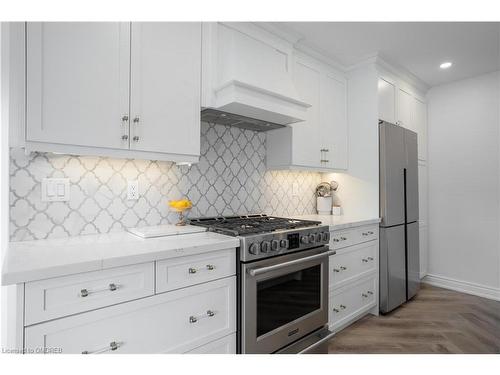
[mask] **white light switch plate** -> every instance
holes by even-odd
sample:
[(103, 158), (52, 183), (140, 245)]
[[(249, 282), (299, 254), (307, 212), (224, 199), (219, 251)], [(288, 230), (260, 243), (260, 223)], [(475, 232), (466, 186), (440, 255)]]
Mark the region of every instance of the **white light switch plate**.
[(130, 200), (138, 200), (139, 198), (139, 193), (138, 188), (139, 190), (138, 184), (138, 180), (130, 180), (128, 181), (127, 194), (127, 199)]
[(69, 201), (70, 197), (70, 183), (68, 178), (46, 178), (42, 180), (42, 186), (41, 190), (42, 198), (41, 196), (42, 201), (48, 202), (55, 201)]

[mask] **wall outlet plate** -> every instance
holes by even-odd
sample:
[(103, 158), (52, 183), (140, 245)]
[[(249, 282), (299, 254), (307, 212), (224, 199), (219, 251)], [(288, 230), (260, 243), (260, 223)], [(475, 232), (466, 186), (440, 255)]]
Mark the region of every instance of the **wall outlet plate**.
[(70, 197), (70, 183), (68, 178), (43, 178), (42, 181), (41, 193), (42, 195), (41, 199), (45, 202), (60, 201), (69, 201)]
[(139, 198), (139, 191), (138, 180), (129, 180), (127, 183), (127, 199), (130, 200), (138, 200)]

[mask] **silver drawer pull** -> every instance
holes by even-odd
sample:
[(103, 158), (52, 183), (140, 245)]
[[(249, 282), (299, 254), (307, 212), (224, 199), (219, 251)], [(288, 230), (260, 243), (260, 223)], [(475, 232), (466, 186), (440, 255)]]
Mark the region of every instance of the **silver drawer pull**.
[(336, 313), (340, 312), (339, 311), (337, 308), (333, 308), (333, 311)]
[(375, 233), (371, 231), (366, 232), (370, 235), (373, 235)]
[(364, 232), (361, 234), (364, 236), (368, 236), (368, 233)]
[(342, 266), (341, 265), (340, 270), (344, 271), (347, 270), (347, 267)]
[(375, 260), (374, 259), (373, 257), (368, 257), (367, 259), (371, 261)]
[(346, 309), (346, 306), (344, 305), (340, 305), (340, 307), (342, 310)]
[(343, 241), (347, 240), (347, 238), (345, 237), (341, 237), (342, 242)]
[(211, 264), (207, 264), (204, 269), (202, 268), (198, 269), (194, 268), (189, 268), (188, 271), (190, 274), (194, 274), (205, 269), (205, 270), (210, 271), (214, 270), (215, 268), (215, 266)]
[(334, 238), (333, 240), (334, 242), (338, 242), (341, 241), (337, 238)]
[(333, 271), (337, 273), (340, 272), (340, 269), (334, 268)]
[(80, 294), (81, 297), (86, 297), (90, 295), (88, 294), (101, 292), (108, 291), (115, 291), (119, 288), (118, 287), (115, 283), (111, 283), (107, 286), (109, 287), (99, 289), (91, 290), (85, 288), (81, 289)]
[(373, 295), (373, 292), (371, 291), (367, 291), (367, 294), (372, 295)]
[(368, 294), (364, 293), (362, 293), (362, 297), (367, 298), (368, 296)]
[(92, 352), (85, 350), (87, 351), (82, 351), (82, 354), (98, 354), (103, 353), (109, 351), (114, 351), (118, 349), (121, 345), (119, 345), (116, 341), (112, 341), (108, 346), (101, 349), (96, 350)]
[(191, 323), (195, 323), (197, 322), (201, 319), (205, 318), (209, 318), (215, 316), (215, 311), (211, 310), (207, 310), (206, 314), (205, 315), (197, 316), (190, 316), (189, 318), (189, 322)]
[(367, 263), (368, 261), (368, 259), (364, 258), (362, 260), (363, 263)]

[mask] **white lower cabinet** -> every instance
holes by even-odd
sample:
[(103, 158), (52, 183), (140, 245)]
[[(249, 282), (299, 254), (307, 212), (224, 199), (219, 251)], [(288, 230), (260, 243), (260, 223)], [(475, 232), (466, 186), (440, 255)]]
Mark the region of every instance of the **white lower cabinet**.
[(378, 292), (379, 252), (378, 225), (369, 225), (336, 231), (332, 231), (330, 246), (335, 249), (337, 253), (329, 258), (329, 326), (332, 331), (339, 331), (370, 312), (378, 315)]
[(189, 351), (185, 354), (232, 354), (236, 353), (236, 333), (227, 336), (209, 343), (207, 344)]
[(335, 330), (341, 328), (353, 320), (361, 314), (365, 313), (376, 305), (377, 301), (377, 281), (375, 275), (364, 279), (359, 280), (350, 285), (335, 290), (330, 293), (330, 309), (329, 313), (330, 327)]
[(235, 276), (223, 279), (106, 308), (37, 325), (27, 327), (25, 331), (26, 348), (28, 352), (50, 351), (55, 347), (63, 353), (82, 353), (87, 354), (110, 353), (183, 353), (236, 332), (236, 280)]

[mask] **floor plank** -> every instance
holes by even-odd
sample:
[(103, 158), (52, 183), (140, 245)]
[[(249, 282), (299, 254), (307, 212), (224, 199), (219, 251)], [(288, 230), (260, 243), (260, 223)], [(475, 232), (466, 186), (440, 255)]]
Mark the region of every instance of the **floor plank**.
[(315, 349), (313, 353), (332, 353), (347, 354), (351, 353), (368, 354), (372, 353), (387, 354), (411, 354), (454, 353), (475, 354), (500, 353), (500, 302), (488, 300), (479, 297), (422, 284), (419, 294), (412, 300), (389, 314), (377, 317), (369, 315), (341, 331), (328, 342)]

